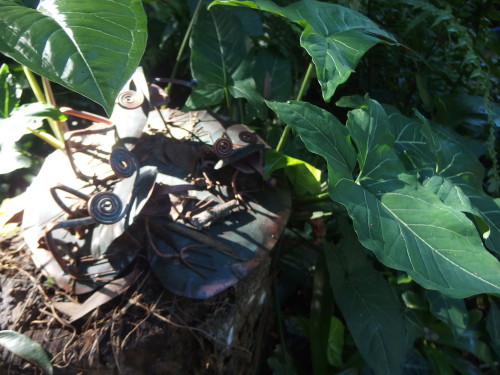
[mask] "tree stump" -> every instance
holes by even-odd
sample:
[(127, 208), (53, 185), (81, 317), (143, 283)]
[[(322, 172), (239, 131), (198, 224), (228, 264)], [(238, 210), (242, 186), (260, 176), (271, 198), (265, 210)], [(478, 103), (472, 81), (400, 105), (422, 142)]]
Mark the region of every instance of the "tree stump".
[[(230, 289), (208, 300), (193, 300), (177, 297), (167, 292), (149, 271), (147, 263), (139, 258), (136, 265), (138, 277), (134, 284), (123, 294), (73, 323), (69, 323), (66, 316), (55, 309), (54, 302), (69, 298), (64, 293), (49, 283), (37, 270), (31, 260), (29, 251), (23, 242), (21, 232), (16, 230), (1, 239), (0, 246), (0, 328), (13, 330), (25, 334), (41, 344), (50, 355), (56, 375), (77, 374), (101, 375), (128, 374), (132, 375), (181, 374), (263, 374), (266, 351), (270, 333), (272, 300), (271, 296), (270, 257), (266, 254), (258, 267), (246, 278)], [(36, 367), (0, 347), (0, 374), (36, 374), (41, 373)]]

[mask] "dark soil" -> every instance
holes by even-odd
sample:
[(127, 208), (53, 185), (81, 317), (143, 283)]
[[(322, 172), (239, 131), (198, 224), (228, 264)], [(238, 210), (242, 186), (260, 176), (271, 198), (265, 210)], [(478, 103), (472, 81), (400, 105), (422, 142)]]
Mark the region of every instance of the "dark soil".
[[(251, 275), (227, 291), (208, 300), (193, 300), (177, 297), (166, 292), (150, 272), (146, 264), (139, 259), (135, 267), (138, 277), (128, 291), (73, 323), (69, 323), (69, 318), (55, 308), (54, 301), (70, 301), (75, 298), (52, 286), (37, 270), (31, 260), (30, 253), (23, 242), (20, 230), (16, 230), (0, 240), (0, 329), (20, 332), (40, 343), (50, 355), (54, 369), (54, 374), (97, 374), (101, 375), (122, 374), (146, 375), (165, 374), (263, 374), (271, 321), (271, 301), (269, 269), (270, 261), (268, 256)], [(40, 374), (38, 368), (0, 347), (0, 374)]]

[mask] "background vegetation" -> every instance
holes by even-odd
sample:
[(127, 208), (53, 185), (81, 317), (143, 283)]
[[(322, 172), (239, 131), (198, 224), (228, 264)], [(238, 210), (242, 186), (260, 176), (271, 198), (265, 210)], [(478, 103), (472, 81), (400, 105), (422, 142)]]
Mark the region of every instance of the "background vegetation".
[[(101, 83), (87, 89), (76, 79), (47, 74), (46, 62), (31, 57), (23, 61), (4, 36), (0, 41), (0, 51), (41, 74), (97, 101), (109, 112), (110, 100), (140, 60), (149, 77), (172, 77), (200, 82), (196, 88), (168, 87), (172, 106), (208, 109), (254, 127), (275, 150), (265, 157), (268, 174), (284, 169), (294, 193), (294, 214), (275, 253), (276, 330), (270, 340), (269, 369), (276, 374), (500, 374), (500, 311), (497, 304), (500, 290), (500, 172), (498, 163), (499, 97), (500, 1), (393, 0), (327, 1), (226, 1), (206, 2), (175, 0), (143, 1), (147, 21), (147, 45), (140, 47), (145, 41), (146, 18), (142, 16), (138, 1), (128, 1), (136, 28), (130, 28), (130, 60), (109, 62), (120, 68), (101, 91)], [(0, 72), (1, 159), (3, 167), (0, 193), (4, 197), (16, 195), (27, 185), (51, 147), (39, 141), (27, 127), (49, 133), (50, 126), (40, 119), (60, 116), (45, 107), (26, 112), (21, 104), (35, 101), (19, 66), (4, 56), (5, 65)], [(62, 86), (54, 86), (57, 104), (105, 114), (98, 106)], [(11, 24), (19, 14), (3, 12), (14, 5), (36, 7), (37, 3), (0, 1), (0, 26)], [(88, 57), (90, 70), (109, 69), (105, 55)], [(59, 14), (61, 1), (47, 1), (37, 7), (44, 14)], [(21, 117), (30, 121), (29, 126), (19, 126)], [(68, 9), (78, 4), (67, 0)]]

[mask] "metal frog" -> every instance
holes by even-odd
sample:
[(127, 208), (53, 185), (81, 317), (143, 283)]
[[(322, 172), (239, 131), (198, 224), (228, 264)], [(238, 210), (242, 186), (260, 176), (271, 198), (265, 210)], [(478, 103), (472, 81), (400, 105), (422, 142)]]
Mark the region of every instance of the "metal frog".
[(268, 145), (253, 131), (241, 123), (224, 127), (220, 121), (206, 111), (183, 112), (172, 109), (159, 109), (166, 103), (164, 93), (156, 86), (148, 84), (139, 68), (119, 94), (111, 119), (70, 109), (62, 109), (65, 113), (91, 119), (94, 123), (86, 129), (67, 132), (65, 136), (65, 150), (59, 150), (49, 155), (27, 192), (23, 223), (24, 236), (36, 264), (61, 287), (77, 294), (88, 293), (131, 271), (137, 254), (144, 254), (156, 276), (166, 289), (178, 295), (198, 299), (208, 298), (235, 284), (257, 266), (275, 244), (284, 227), (290, 212), (290, 196), (288, 190), (275, 181), (265, 181), (262, 176), (263, 155)]

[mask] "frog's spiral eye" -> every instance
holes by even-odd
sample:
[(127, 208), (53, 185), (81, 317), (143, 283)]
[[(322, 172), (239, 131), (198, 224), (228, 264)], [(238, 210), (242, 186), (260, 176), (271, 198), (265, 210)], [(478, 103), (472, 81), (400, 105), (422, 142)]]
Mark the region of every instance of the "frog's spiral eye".
[(115, 194), (111, 192), (101, 192), (94, 195), (89, 199), (88, 204), (88, 211), (90, 215), (96, 222), (104, 224), (112, 224), (120, 220), (121, 216), (122, 208), (122, 203), (120, 198)]
[(239, 137), (243, 142), (250, 143), (254, 143), (257, 141), (257, 137), (255, 133), (247, 131), (243, 131), (239, 133)]
[(138, 168), (138, 163), (135, 156), (131, 152), (124, 148), (118, 147), (113, 150), (110, 157), (110, 163), (111, 167), (116, 175), (123, 178), (127, 178), (132, 176), (136, 172)]
[(144, 96), (139, 93), (135, 91), (129, 90), (130, 91), (125, 91), (120, 93), (117, 99), (117, 103), (122, 107), (126, 109), (135, 109), (139, 107), (143, 104), (144, 100)]
[(221, 158), (226, 158), (230, 156), (233, 152), (233, 146), (231, 141), (229, 138), (221, 137), (214, 144), (214, 151), (217, 156)]

